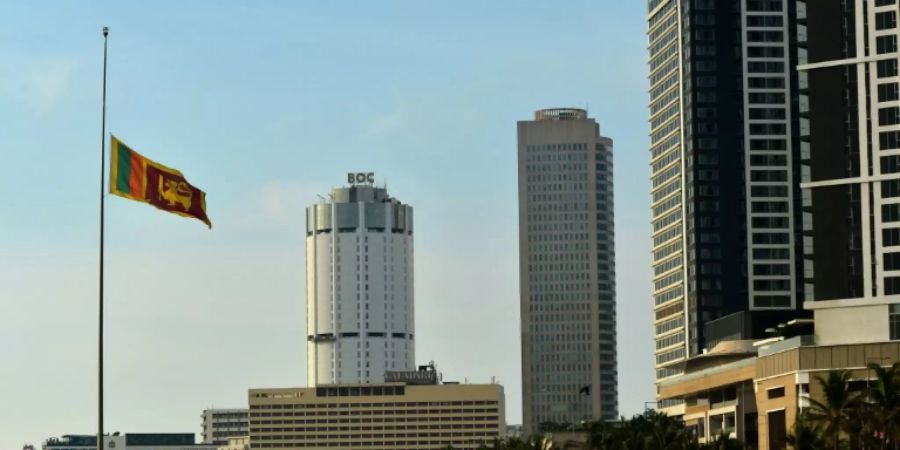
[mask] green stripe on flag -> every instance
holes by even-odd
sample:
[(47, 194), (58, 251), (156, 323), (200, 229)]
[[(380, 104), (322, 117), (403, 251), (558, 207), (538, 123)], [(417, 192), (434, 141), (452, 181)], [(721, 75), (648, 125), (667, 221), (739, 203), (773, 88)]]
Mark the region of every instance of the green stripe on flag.
[(117, 166), (116, 188), (121, 192), (131, 194), (130, 183), (129, 184), (131, 169), (131, 150), (120, 142), (117, 147), (118, 154), (117, 157), (118, 168)]

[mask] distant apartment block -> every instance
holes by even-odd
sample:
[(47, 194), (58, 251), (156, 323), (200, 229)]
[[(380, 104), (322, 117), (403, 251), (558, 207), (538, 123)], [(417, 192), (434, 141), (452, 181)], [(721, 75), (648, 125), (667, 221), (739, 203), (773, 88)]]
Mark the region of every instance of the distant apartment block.
[(525, 435), (539, 431), (542, 423), (578, 423), (585, 420), (618, 418), (613, 173), (613, 141), (600, 134), (599, 126), (583, 109), (560, 108), (536, 111), (534, 120), (518, 122), (518, 166), (520, 305), (522, 342), (523, 426)]
[(249, 411), (246, 409), (205, 409), (202, 414), (202, 428), (203, 442), (208, 444), (223, 445), (227, 444), (229, 438), (236, 437), (244, 437), (248, 435), (248, 423)]

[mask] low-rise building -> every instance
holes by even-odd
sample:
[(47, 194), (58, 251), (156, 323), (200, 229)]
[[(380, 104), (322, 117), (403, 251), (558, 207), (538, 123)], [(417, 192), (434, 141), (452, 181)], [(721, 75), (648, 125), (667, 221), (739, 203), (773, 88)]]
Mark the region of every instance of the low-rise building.
[[(217, 450), (215, 445), (195, 443), (195, 435), (191, 433), (130, 433), (124, 434), (115, 433), (104, 436), (103, 448), (113, 450)], [(42, 446), (42, 450), (97, 450), (97, 435), (64, 435), (60, 438), (48, 438)]]
[(872, 363), (888, 366), (900, 360), (900, 341), (890, 341), (859, 343), (843, 343), (818, 328), (818, 317), (816, 335), (802, 335), (789, 338), (775, 338), (749, 343), (745, 341), (724, 342), (704, 355), (687, 360), (684, 364), (684, 375), (658, 384), (660, 398), (683, 400), (685, 407), (683, 418), (686, 424), (694, 429), (702, 443), (722, 433), (728, 434), (759, 450), (779, 450), (785, 448), (785, 439), (802, 411), (810, 406), (810, 399), (824, 401), (824, 394), (816, 378), (825, 378), (830, 370), (845, 370), (850, 373), (851, 389), (863, 389), (875, 376), (866, 366)]
[(250, 389), (249, 394), (250, 418), (250, 443), (252, 448), (302, 449), (307, 448), (324, 449), (350, 447), (358, 449), (411, 450), (439, 449), (451, 445), (457, 449), (473, 449), (506, 435), (504, 393), (500, 384), (458, 384), (454, 383), (418, 385), (400, 382), (377, 384), (330, 385), (305, 388)]
[(202, 416), (202, 424), (203, 442), (209, 444), (222, 445), (226, 445), (230, 437), (244, 437), (248, 435), (248, 419), (249, 411), (246, 409), (219, 409), (211, 408), (203, 411)]
[(218, 447), (218, 450), (250, 450), (249, 436), (243, 436), (241, 437), (229, 437), (226, 444)]

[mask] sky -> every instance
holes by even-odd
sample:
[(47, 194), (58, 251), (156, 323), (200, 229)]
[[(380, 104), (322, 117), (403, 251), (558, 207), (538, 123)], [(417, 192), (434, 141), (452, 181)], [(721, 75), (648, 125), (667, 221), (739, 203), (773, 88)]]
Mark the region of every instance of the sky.
[(146, 156), (182, 171), (193, 184), (205, 190), (213, 228), (117, 197), (106, 196), (106, 431), (136, 432), (200, 432), (200, 413), (207, 407), (245, 407), (248, 388), (306, 386), (304, 208), (346, 180), (347, 171), (374, 171), (393, 196), (415, 207), (416, 360), (435, 361), (447, 380), (487, 382), (494, 378), (505, 387), (508, 424), (521, 423), (517, 224), (516, 123), (547, 107), (584, 107), (614, 142), (620, 414), (630, 417), (654, 399), (650, 285), (649, 189), (645, 7), (643, 2), (610, 0), (538, 1), (225, 1), (1, 2), (0, 26), (0, 258), (0, 449), (16, 448), (57, 435), (96, 433), (98, 241), (100, 177), (102, 26), (110, 26), (107, 130)]

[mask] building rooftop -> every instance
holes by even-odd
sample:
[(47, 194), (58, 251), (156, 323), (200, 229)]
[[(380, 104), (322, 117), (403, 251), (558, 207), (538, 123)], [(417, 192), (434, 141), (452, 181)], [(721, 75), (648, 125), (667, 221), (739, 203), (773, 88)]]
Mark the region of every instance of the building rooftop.
[(542, 109), (535, 112), (535, 121), (556, 120), (583, 120), (587, 119), (587, 112), (585, 109), (573, 108), (550, 108), (546, 109)]

